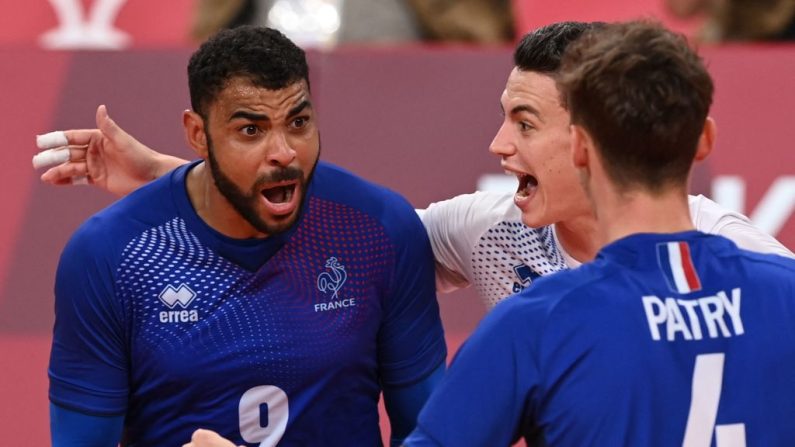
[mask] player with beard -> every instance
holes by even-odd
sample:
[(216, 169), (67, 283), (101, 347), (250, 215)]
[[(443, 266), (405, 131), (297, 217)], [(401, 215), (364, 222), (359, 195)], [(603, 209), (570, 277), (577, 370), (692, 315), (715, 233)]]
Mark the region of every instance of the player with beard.
[(56, 318), (49, 371), (53, 446), (182, 445), (197, 428), (209, 428), (241, 445), (380, 445), (378, 402), (382, 389), (396, 444), (413, 428), (419, 409), (443, 373), (446, 350), (434, 289), (431, 248), (423, 227), (410, 205), (396, 194), (319, 160), (320, 144), (304, 52), (275, 30), (244, 27), (221, 32), (192, 55), (188, 68), (192, 109), (182, 115), (187, 141), (201, 159), (182, 166), (115, 203), (84, 223), (65, 247), (58, 268), (55, 289)]
[[(595, 219), (568, 155), (570, 115), (555, 83), (565, 49), (583, 33), (599, 24), (562, 21), (543, 27), (525, 35), (514, 51), (514, 65), (500, 99), (504, 117), (489, 150), (502, 159), (503, 168), (517, 177), (519, 188), (515, 193), (478, 192), (431, 204), (421, 215), (435, 252), (438, 291), (446, 292), (473, 285), (488, 309), (512, 293), (520, 291), (541, 276), (574, 267), (593, 259), (602, 242), (595, 232)], [(178, 158), (154, 152), (128, 134), (109, 118), (103, 106), (97, 112), (97, 129), (65, 131), (62, 141), (69, 142), (72, 161), (53, 167), (42, 175), (42, 180), (57, 184), (69, 184), (72, 178), (89, 175), (92, 183), (115, 194), (124, 194), (186, 162)], [(752, 224), (745, 216), (724, 208), (701, 195), (689, 197), (690, 214), (697, 229), (727, 237), (746, 249), (792, 257), (793, 253), (775, 239)]]

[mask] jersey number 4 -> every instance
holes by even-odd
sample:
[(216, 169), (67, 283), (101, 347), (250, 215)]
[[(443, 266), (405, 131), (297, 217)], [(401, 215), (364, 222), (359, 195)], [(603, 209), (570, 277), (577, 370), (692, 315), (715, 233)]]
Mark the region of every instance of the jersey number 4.
[(289, 407), (287, 394), (281, 388), (271, 385), (264, 385), (251, 388), (244, 393), (239, 404), (239, 421), (241, 436), (248, 443), (258, 443), (262, 447), (268, 447), (275, 446), (283, 436), (287, 425), (289, 414)]
[(703, 354), (696, 356), (692, 385), (692, 395), (683, 443), (682, 447), (710, 447), (714, 431), (717, 447), (745, 447), (745, 425), (741, 423), (721, 425), (715, 425), (722, 387), (725, 353), (713, 353), (711, 354)]

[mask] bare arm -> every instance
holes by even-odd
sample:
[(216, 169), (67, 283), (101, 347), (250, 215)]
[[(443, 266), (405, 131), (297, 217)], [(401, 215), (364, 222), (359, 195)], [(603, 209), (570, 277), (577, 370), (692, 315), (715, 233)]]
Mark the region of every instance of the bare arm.
[[(56, 132), (42, 136), (37, 139), (40, 148), (55, 152), (68, 150), (68, 160), (49, 169), (41, 175), (41, 181), (55, 185), (71, 185), (74, 179), (85, 178), (88, 182), (116, 195), (123, 196), (187, 161), (182, 159), (159, 153), (149, 148), (127, 133), (110, 118), (105, 105), (99, 105), (96, 114), (96, 129), (69, 130), (62, 132), (63, 137)], [(62, 143), (65, 136), (66, 146)], [(37, 158), (42, 159), (41, 154)]]

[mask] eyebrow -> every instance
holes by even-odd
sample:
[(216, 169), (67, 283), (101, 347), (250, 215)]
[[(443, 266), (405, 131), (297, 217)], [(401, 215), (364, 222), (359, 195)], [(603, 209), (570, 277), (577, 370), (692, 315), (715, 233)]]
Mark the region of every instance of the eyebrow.
[[(515, 115), (519, 113), (526, 112), (535, 115), (539, 120), (543, 121), (540, 114), (537, 109), (527, 104), (523, 104), (515, 106), (511, 109), (510, 114)], [(504, 117), (505, 113), (505, 109), (500, 101), (499, 105), (501, 113)]]
[[(229, 121), (241, 118), (252, 121), (271, 121), (268, 115), (262, 113), (258, 113), (241, 110), (235, 112), (229, 117)], [(303, 101), (288, 111), (287, 118), (291, 118), (300, 113), (307, 108), (311, 108), (313, 104), (308, 100), (303, 100)]]
[(532, 106), (525, 104), (515, 106), (511, 110), (511, 115), (515, 115), (522, 112), (526, 112), (535, 115), (540, 121), (541, 117), (537, 109)]
[(252, 112), (244, 111), (236, 111), (230, 116), (228, 121), (232, 121), (236, 119), (242, 118), (251, 121), (269, 121), (269, 117), (265, 114), (256, 113)]
[(311, 101), (304, 99), (303, 101), (291, 109), (290, 110), (287, 115), (288, 118), (292, 117), (300, 113), (306, 108), (311, 108), (312, 106)]

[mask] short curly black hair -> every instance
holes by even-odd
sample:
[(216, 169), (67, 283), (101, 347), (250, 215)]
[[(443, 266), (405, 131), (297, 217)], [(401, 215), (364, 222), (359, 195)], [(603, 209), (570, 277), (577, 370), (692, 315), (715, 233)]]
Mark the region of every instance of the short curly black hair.
[(309, 87), (308, 68), (305, 52), (277, 30), (255, 26), (241, 26), (237, 28), (222, 30), (204, 43), (200, 47), (191, 57), (188, 66), (188, 76), (191, 104), (194, 111), (206, 118), (206, 107), (215, 100), (218, 94), (232, 78), (241, 77), (248, 78), (254, 85), (271, 90), (279, 90), (300, 81), (305, 81)]

